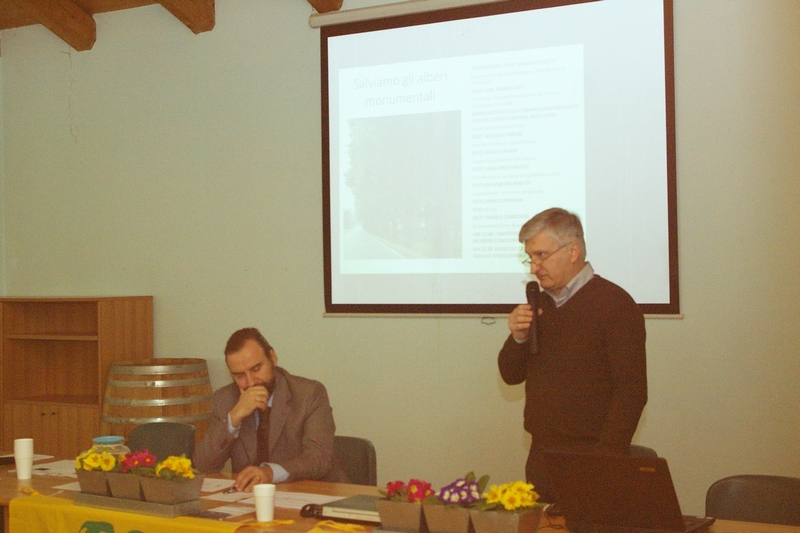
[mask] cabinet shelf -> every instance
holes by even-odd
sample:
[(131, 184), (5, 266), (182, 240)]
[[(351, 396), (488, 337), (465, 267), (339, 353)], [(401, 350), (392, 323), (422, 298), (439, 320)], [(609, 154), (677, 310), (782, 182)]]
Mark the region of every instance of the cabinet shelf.
[(37, 453), (65, 456), (74, 456), (91, 445), (91, 439), (100, 434), (100, 414), (108, 371), (112, 362), (153, 359), (153, 321), (151, 296), (76, 298), (0, 298), (0, 422), (3, 449), (12, 449), (14, 438), (33, 437)]
[(63, 341), (97, 341), (99, 337), (96, 335), (76, 335), (54, 334), (11, 334), (4, 337), (8, 339), (25, 340)]
[(7, 401), (6, 404), (47, 404), (70, 405), (98, 405), (98, 400), (97, 396), (85, 395), (41, 395), (37, 396), (22, 397)]

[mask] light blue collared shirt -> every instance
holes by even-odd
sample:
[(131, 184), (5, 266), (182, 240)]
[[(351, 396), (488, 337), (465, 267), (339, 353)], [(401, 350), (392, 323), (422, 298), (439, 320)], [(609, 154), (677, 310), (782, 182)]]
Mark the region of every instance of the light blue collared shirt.
[[(573, 277), (561, 291), (560, 296), (556, 296), (554, 292), (548, 289), (542, 290), (546, 293), (554, 300), (556, 308), (560, 307), (563, 305), (594, 277), (594, 271), (592, 266), (587, 262), (580, 272)], [(518, 344), (523, 344), (528, 341), (529, 337), (522, 340), (515, 339)]]
[(564, 304), (587, 283), (594, 277), (594, 270), (590, 263), (587, 262), (580, 272), (573, 277), (561, 291), (560, 296), (556, 296), (554, 292), (548, 289), (544, 289), (544, 292), (551, 296), (554, 301), (557, 308), (562, 306)]
[[(275, 463), (271, 463), (267, 462), (260, 465), (261, 467), (268, 466), (273, 470), (273, 483), (280, 483), (286, 481), (290, 474), (281, 466)], [(229, 412), (227, 420), (229, 433), (235, 438), (238, 438), (240, 428), (233, 428)], [(254, 411), (256, 427), (258, 427), (260, 421), (259, 410)], [(271, 394), (267, 404), (271, 409), (274, 396)]]

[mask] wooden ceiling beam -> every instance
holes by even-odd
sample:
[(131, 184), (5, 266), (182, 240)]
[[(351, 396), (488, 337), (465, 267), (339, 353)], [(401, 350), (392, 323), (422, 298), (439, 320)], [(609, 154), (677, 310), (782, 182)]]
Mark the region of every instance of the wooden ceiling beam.
[(343, 0), (307, 0), (310, 5), (319, 13), (324, 13), (332, 11), (338, 11), (341, 7), (343, 3)]
[(187, 26), (193, 33), (197, 34), (212, 30), (215, 25), (215, 5), (214, 0), (158, 0), (160, 4), (174, 16)]
[(10, 0), (33, 19), (47, 28), (77, 51), (91, 50), (96, 40), (96, 25), (92, 16), (84, 11), (71, 0)]

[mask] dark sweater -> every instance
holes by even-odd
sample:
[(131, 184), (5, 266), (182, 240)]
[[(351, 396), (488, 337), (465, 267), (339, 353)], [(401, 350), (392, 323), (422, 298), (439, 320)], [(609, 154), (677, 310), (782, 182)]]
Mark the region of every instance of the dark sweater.
[(530, 355), (528, 343), (519, 344), (510, 335), (499, 354), (498, 363), (502, 379), (509, 384), (525, 383), (526, 395), (524, 427), (532, 436), (532, 449), (558, 448), (565, 450), (626, 453), (647, 398), (646, 362), (644, 317), (638, 306), (622, 288), (596, 275), (559, 309), (550, 297), (540, 298), (543, 313), (539, 318), (539, 352), (534, 356)]

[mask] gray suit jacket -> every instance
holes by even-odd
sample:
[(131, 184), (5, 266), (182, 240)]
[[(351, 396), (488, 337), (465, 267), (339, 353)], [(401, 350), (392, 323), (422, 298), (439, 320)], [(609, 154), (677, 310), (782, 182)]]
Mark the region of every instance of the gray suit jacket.
[[(346, 478), (340, 468), (334, 453), (333, 444), (335, 425), (326, 389), (320, 382), (289, 374), (286, 370), (276, 366), (276, 381), (270, 419), (269, 442), (269, 461), (280, 465), (289, 472), (288, 482), (305, 479), (347, 482)], [(230, 457), (233, 472), (238, 472), (250, 465), (255, 465), (257, 448), (255, 414), (249, 416), (242, 422), (238, 437), (232, 437), (228, 430), (228, 413), (238, 400), (240, 393), (234, 382), (214, 392), (212, 399), (212, 417), (207, 431), (194, 452), (193, 461), (196, 468), (203, 472), (218, 472)]]

